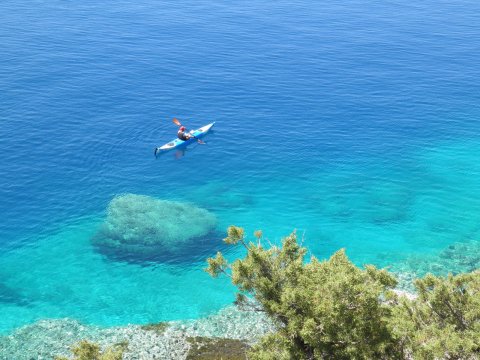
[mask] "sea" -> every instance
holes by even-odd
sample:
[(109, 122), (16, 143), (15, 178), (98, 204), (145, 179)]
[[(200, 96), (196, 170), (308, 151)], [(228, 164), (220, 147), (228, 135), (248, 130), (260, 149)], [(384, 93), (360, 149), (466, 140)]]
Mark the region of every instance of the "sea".
[[(204, 270), (207, 258), (222, 250), (231, 262), (245, 254), (241, 247), (228, 247), (222, 241), (230, 224), (245, 228), (246, 239), (255, 241), (254, 231), (262, 229), (264, 246), (277, 244), (294, 230), (310, 256), (325, 260), (342, 247), (357, 266), (370, 264), (393, 271), (401, 278), (475, 270), (480, 264), (480, 90), (480, 2), (472, 0), (345, 0), (309, 1), (223, 0), (135, 1), (2, 0), (0, 6), (0, 336), (7, 336), (20, 327), (42, 320), (68, 318), (87, 325), (110, 326), (203, 318), (233, 303), (236, 290), (227, 277), (211, 278)], [(216, 229), (209, 238), (159, 259), (116, 258), (101, 252), (91, 241), (106, 220), (110, 201), (125, 194), (145, 195), (153, 199), (174, 201), (205, 209), (216, 217)], [(214, 130), (204, 138), (205, 144), (193, 143), (185, 149), (154, 155), (154, 149), (176, 138), (175, 117), (190, 130), (215, 121)], [(189, 229), (190, 218), (179, 218), (176, 225)]]

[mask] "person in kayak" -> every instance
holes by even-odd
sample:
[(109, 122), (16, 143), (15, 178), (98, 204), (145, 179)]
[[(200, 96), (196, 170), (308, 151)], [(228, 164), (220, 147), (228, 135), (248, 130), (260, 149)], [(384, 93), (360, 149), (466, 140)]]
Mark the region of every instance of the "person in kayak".
[(186, 141), (192, 138), (193, 136), (187, 132), (186, 128), (183, 126), (181, 126), (178, 131), (177, 133), (177, 137), (181, 140)]

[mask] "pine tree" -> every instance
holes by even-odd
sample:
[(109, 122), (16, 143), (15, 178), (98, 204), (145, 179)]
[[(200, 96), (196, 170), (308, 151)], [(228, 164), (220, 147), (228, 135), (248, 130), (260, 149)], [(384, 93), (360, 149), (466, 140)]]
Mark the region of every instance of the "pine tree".
[[(298, 245), (295, 232), (283, 239), (281, 247), (273, 246), (263, 248), (261, 231), (256, 233), (257, 239), (256, 243), (246, 242), (243, 228), (231, 226), (228, 230), (228, 236), (224, 241), (228, 244), (245, 246), (247, 253), (246, 257), (229, 264), (220, 252), (216, 257), (208, 259), (207, 271), (215, 277), (223, 273), (230, 277), (239, 290), (237, 297), (239, 304), (252, 307), (259, 311), (265, 311), (277, 326), (277, 331), (263, 339), (254, 348), (250, 355), (253, 359), (377, 359), (397, 357), (396, 343), (389, 329), (389, 320), (392, 309), (387, 302), (395, 297), (391, 291), (396, 284), (396, 280), (384, 270), (378, 270), (373, 265), (361, 270), (349, 261), (343, 250), (337, 251), (328, 261), (320, 261), (312, 257), (308, 263), (305, 262), (306, 249)], [(247, 299), (254, 299), (253, 305)]]

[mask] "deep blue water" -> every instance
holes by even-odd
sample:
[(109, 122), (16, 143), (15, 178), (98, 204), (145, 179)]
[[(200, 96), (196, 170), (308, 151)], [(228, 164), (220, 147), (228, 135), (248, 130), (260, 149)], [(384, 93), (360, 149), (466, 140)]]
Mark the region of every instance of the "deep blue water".
[[(476, 1), (328, 1), (317, 4), (305, 1), (242, 1), (238, 3), (201, 1), (32, 1), (28, 2), (5, 0), (0, 5), (0, 268), (0, 333), (42, 318), (73, 317), (88, 323), (106, 325), (193, 318), (213, 312), (232, 301), (233, 291), (226, 280), (211, 280), (202, 270), (204, 259), (222, 247), (218, 238), (191, 256), (193, 261), (168, 264), (132, 264), (101, 257), (89, 243), (114, 195), (129, 193), (148, 195), (161, 199), (189, 201), (216, 214), (220, 235), (230, 223), (246, 227), (249, 234), (259, 227), (274, 242), (296, 228), (313, 254), (324, 259), (343, 246), (354, 262), (386, 266), (415, 254), (433, 254), (455, 242), (478, 238), (480, 202), (480, 101), (480, 3)], [(152, 149), (176, 137), (175, 116), (192, 129), (216, 120), (215, 131), (206, 138), (207, 144), (191, 146), (183, 156), (173, 153), (154, 158)]]

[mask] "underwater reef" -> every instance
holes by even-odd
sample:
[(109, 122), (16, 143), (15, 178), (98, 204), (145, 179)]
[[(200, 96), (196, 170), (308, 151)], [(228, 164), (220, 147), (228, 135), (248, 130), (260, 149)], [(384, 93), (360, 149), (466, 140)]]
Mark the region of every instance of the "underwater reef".
[(418, 278), (422, 277), (429, 273), (439, 276), (446, 276), (450, 274), (456, 275), (462, 273), (469, 273), (480, 269), (480, 241), (472, 240), (461, 242), (456, 242), (447, 246), (437, 253), (429, 255), (413, 255), (400, 262), (395, 263), (390, 266), (389, 270), (396, 274), (399, 283), (398, 288), (413, 292), (413, 281)]
[(451, 273), (455, 275), (461, 273), (468, 273), (476, 270), (480, 268), (480, 241), (457, 242), (452, 244), (445, 248), (437, 254), (428, 256), (412, 256), (408, 258), (401, 269), (415, 272), (417, 277), (423, 276), (428, 273), (430, 273), (441, 276), (445, 276)]
[(124, 194), (115, 197), (108, 206), (106, 219), (100, 226), (97, 232), (92, 238), (92, 243), (100, 252), (115, 258), (128, 259), (161, 260), (173, 257), (178, 258), (188, 247), (205, 245), (208, 240), (217, 236), (215, 230), (217, 222), (215, 215), (208, 211), (192, 204), (158, 199), (143, 195), (131, 194)]

